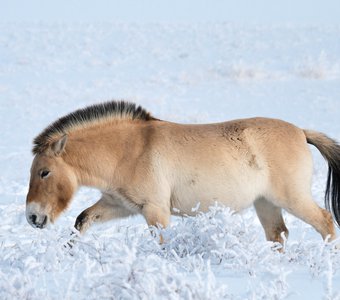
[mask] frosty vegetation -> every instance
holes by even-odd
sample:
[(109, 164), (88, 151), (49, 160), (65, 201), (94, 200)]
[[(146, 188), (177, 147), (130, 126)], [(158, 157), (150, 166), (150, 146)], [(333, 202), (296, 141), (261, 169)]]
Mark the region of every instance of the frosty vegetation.
[[(162, 231), (166, 241), (163, 245), (159, 244), (144, 225), (135, 225), (112, 228), (103, 232), (75, 238), (73, 247), (68, 247), (71, 229), (30, 232), (31, 240), (13, 242), (10, 235), (1, 244), (2, 261), (0, 275), (0, 289), (3, 297), (12, 297), (23, 299), (51, 298), (56, 299), (65, 298), (72, 299), (81, 294), (91, 298), (138, 299), (156, 299), (162, 296), (171, 299), (250, 299), (254, 297), (262, 299), (282, 299), (295, 293), (289, 289), (289, 275), (303, 270), (307, 271), (310, 280), (321, 280), (326, 298), (332, 299), (339, 296), (338, 284), (340, 263), (339, 251), (334, 249), (334, 243), (326, 244), (314, 240), (301, 242), (293, 241), (286, 245), (285, 253), (281, 254), (275, 250), (281, 246), (265, 241), (259, 225), (255, 225), (254, 214), (235, 215), (227, 208), (215, 206), (206, 214), (200, 214), (196, 217), (178, 218), (170, 228)], [(233, 278), (241, 278), (236, 287), (232, 286)], [(15, 230), (11, 230), (11, 234), (18, 234)]]

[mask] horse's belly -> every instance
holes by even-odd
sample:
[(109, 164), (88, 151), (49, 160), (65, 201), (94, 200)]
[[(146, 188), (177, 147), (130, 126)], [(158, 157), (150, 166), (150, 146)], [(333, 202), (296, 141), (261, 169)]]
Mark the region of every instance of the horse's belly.
[(179, 184), (174, 188), (171, 199), (172, 213), (177, 214), (182, 214), (191, 215), (195, 214), (199, 211), (205, 212), (209, 210), (209, 207), (214, 205), (217, 203), (229, 207), (235, 211), (239, 211), (251, 206), (256, 199), (264, 193), (266, 181), (264, 177), (256, 175), (258, 176), (250, 176), (235, 178), (206, 178), (186, 181)]

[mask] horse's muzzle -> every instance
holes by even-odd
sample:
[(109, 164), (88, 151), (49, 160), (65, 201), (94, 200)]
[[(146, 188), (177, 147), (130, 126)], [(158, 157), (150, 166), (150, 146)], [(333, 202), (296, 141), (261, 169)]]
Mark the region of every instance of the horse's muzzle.
[(35, 214), (33, 214), (28, 216), (28, 222), (34, 227), (42, 229), (42, 228), (46, 227), (48, 219), (48, 217), (46, 215), (40, 216), (39, 217)]
[(26, 217), (28, 222), (32, 227), (39, 228), (41, 229), (46, 227), (48, 223), (49, 219), (47, 215), (45, 214), (43, 210), (41, 210), (40, 206), (35, 204), (29, 204), (26, 208)]

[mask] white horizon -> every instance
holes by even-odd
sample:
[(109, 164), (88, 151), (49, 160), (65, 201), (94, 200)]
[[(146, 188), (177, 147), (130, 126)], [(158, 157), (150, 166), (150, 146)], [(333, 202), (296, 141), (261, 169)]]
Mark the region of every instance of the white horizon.
[(164, 1), (150, 0), (139, 1), (133, 0), (118, 1), (100, 0), (94, 2), (89, 0), (77, 1), (62, 1), (49, 2), (41, 0), (22, 1), (18, 0), (6, 1), (0, 0), (0, 22), (34, 21), (53, 22), (100, 22), (104, 21), (131, 22), (215, 22), (278, 24), (297, 24), (340, 25), (340, 2), (335, 0), (322, 1), (311, 1), (305, 0), (295, 1), (291, 0), (281, 1), (258, 0), (254, 1), (241, 0), (236, 2), (217, 0), (210, 1), (202, 0), (193, 1), (169, 0)]

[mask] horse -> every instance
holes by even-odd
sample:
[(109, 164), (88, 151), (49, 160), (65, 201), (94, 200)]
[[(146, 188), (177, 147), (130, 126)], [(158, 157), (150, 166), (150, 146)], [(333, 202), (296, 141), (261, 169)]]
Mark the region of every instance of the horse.
[[(289, 233), (282, 216), (282, 209), (314, 227), (324, 240), (333, 241), (336, 237), (334, 222), (340, 226), (340, 146), (336, 141), (319, 132), (301, 129), (282, 120), (256, 117), (210, 124), (179, 124), (158, 119), (136, 104), (123, 101), (109, 101), (77, 110), (57, 120), (40, 133), (34, 140), (30, 182), (26, 202), (26, 217), (30, 225), (41, 229), (54, 222), (69, 205), (74, 194), (83, 185), (101, 190), (101, 198), (93, 205), (83, 211), (76, 219), (75, 227), (82, 235), (93, 224), (142, 213), (150, 228), (159, 227), (166, 228), (169, 224), (171, 215), (191, 216), (206, 211), (217, 202), (238, 212), (253, 205), (264, 230), (267, 240), (283, 244)], [(314, 145), (322, 154), (329, 166), (325, 195), (325, 209), (318, 206), (312, 199), (311, 189), (313, 166), (312, 156), (308, 144)], [(199, 204), (199, 210), (191, 210)]]

